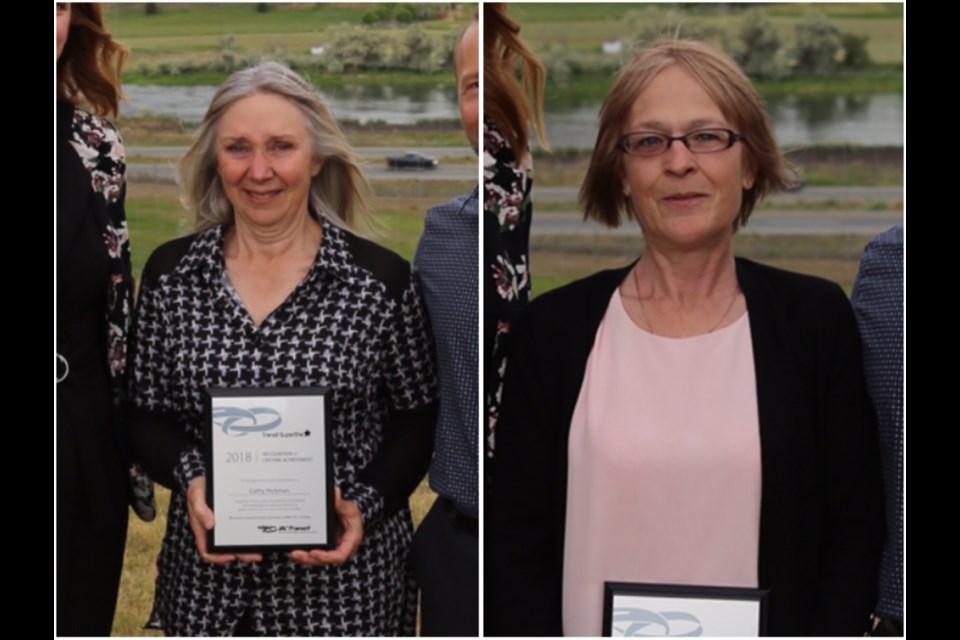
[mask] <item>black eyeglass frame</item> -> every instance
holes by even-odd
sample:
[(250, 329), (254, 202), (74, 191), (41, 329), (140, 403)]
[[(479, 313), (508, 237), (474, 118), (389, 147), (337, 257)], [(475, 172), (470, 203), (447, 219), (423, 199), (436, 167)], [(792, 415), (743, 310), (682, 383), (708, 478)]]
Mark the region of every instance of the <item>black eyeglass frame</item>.
[[(746, 137), (730, 129), (719, 127), (709, 127), (695, 130), (679, 136), (670, 136), (656, 131), (643, 131), (629, 132), (620, 136), (617, 147), (625, 154), (637, 157), (655, 157), (665, 154), (671, 147), (674, 141), (681, 141), (692, 154), (704, 154), (717, 153), (728, 149), (738, 142), (746, 142)], [(709, 151), (696, 151), (690, 147), (689, 137), (705, 132), (724, 132), (730, 136), (726, 146)], [(666, 145), (663, 150), (656, 153), (645, 154), (628, 151), (627, 141), (629, 137), (641, 134), (666, 140)]]

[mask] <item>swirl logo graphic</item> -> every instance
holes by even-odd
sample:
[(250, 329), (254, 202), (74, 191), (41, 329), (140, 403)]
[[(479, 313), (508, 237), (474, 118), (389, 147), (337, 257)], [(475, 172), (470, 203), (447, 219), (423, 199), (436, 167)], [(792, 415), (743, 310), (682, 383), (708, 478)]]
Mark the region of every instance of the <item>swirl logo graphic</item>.
[(659, 613), (645, 609), (634, 607), (615, 607), (613, 613), (612, 635), (627, 637), (698, 637), (703, 635), (704, 631), (701, 621), (697, 617), (690, 613), (682, 611), (665, 611)]
[(256, 407), (248, 409), (237, 407), (217, 407), (213, 409), (212, 416), (214, 424), (222, 429), (226, 435), (235, 436), (244, 436), (250, 433), (270, 431), (280, 426), (282, 422), (280, 415), (275, 409), (264, 407)]

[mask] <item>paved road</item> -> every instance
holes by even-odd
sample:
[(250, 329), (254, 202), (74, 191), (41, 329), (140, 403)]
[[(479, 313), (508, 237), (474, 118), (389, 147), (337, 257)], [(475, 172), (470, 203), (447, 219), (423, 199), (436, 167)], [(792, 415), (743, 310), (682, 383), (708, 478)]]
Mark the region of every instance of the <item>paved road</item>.
[[(787, 211), (765, 210), (754, 213), (746, 226), (738, 233), (751, 234), (796, 234), (803, 235), (852, 234), (875, 235), (903, 220), (903, 211), (857, 211), (829, 210), (821, 212), (811, 211)], [(583, 222), (579, 216), (568, 214), (535, 214), (532, 230), (534, 236), (581, 234), (607, 234), (640, 235), (639, 226), (634, 224), (623, 225), (617, 229), (608, 229), (594, 222)]]
[[(354, 151), (363, 158), (383, 158), (393, 155), (399, 155), (411, 151), (439, 159), (471, 157), (475, 156), (474, 152), (467, 146), (461, 147), (435, 147), (415, 148), (389, 147), (355, 147)], [(178, 158), (186, 152), (187, 147), (162, 147), (126, 146), (125, 150), (128, 157), (138, 156), (156, 158)]]
[[(903, 201), (903, 187), (862, 187), (838, 186), (836, 187), (806, 187), (796, 192), (779, 194), (770, 198), (769, 202), (798, 203), (803, 202), (863, 200), (892, 200)], [(538, 187), (535, 182), (532, 196), (535, 201), (555, 201), (576, 203), (577, 199), (578, 187)]]
[[(389, 170), (385, 166), (375, 165), (368, 165), (365, 170), (369, 180), (475, 180), (479, 177), (476, 165), (467, 164), (447, 165), (442, 164), (434, 170)], [(128, 165), (127, 170), (128, 179), (135, 181), (170, 183), (175, 182), (175, 169), (173, 165), (175, 158), (171, 156), (169, 164), (147, 164), (133, 163)]]

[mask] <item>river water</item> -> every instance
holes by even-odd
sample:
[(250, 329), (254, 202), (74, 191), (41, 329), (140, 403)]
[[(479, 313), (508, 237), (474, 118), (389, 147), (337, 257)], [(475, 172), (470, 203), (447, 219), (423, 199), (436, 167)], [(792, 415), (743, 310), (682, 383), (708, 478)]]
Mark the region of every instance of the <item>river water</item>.
[[(787, 96), (768, 100), (768, 107), (779, 144), (787, 148), (826, 143), (865, 145), (904, 145), (904, 112), (902, 95), (896, 94), (879, 94), (866, 96), (840, 96), (836, 95), (812, 97)], [(601, 106), (597, 104), (559, 110), (545, 110), (546, 127), (552, 148), (567, 148), (592, 149), (597, 133), (597, 117)]]
[[(799, 96), (775, 97), (767, 101), (779, 143), (787, 148), (816, 144), (902, 145), (904, 141), (904, 110), (902, 94), (879, 94), (863, 96), (830, 95), (813, 97)], [(355, 85), (319, 89), (339, 120), (347, 119), (365, 123), (376, 121), (401, 125), (430, 120), (453, 120), (459, 118), (456, 89), (447, 85), (412, 87)], [(123, 114), (135, 114), (147, 111), (192, 122), (201, 121), (217, 87), (167, 87), (128, 85), (124, 89), (130, 102), (122, 107)], [(596, 139), (596, 119), (601, 105), (597, 103), (583, 106), (545, 105), (545, 117), (551, 145), (556, 149), (567, 148), (591, 149)]]
[[(338, 120), (348, 119), (363, 123), (379, 121), (391, 124), (403, 125), (428, 120), (451, 120), (460, 118), (455, 87), (443, 85), (423, 87), (399, 87), (387, 85), (355, 85), (339, 87), (320, 88), (320, 92)], [(177, 118), (189, 122), (200, 122), (218, 87), (207, 86), (175, 87), (158, 86), (128, 85), (123, 88), (129, 102), (121, 107), (123, 115), (137, 115), (146, 112)]]

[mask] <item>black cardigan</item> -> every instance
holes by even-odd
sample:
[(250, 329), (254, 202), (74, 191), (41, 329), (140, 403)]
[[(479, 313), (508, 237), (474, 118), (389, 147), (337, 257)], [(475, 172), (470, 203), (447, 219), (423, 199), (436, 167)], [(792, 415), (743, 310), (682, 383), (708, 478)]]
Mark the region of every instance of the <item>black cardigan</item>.
[[(755, 362), (761, 446), (762, 486), (758, 575), (759, 587), (769, 589), (768, 635), (862, 635), (875, 602), (876, 579), (883, 537), (882, 493), (875, 421), (865, 392), (858, 332), (849, 302), (837, 284), (737, 259), (737, 278), (747, 301)], [(613, 292), (630, 271), (628, 267), (594, 275), (539, 297), (514, 329), (514, 353), (510, 356), (488, 508), (486, 547), (488, 577), (493, 583), (493, 633), (505, 635), (562, 635), (561, 604), (569, 428), (593, 342)]]

